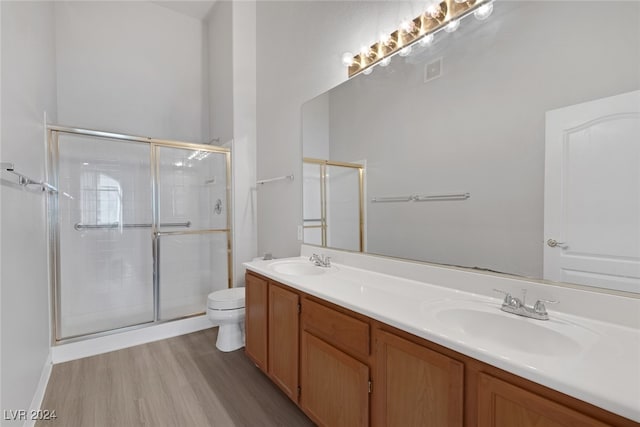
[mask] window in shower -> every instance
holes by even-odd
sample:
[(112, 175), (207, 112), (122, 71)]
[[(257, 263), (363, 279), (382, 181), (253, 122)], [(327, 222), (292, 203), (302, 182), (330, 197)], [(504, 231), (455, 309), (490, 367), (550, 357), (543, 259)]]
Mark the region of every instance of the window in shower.
[(92, 168), (88, 162), (83, 162), (80, 172), (81, 188), (80, 194), (81, 218), (83, 224), (108, 225), (120, 223), (122, 218), (122, 188), (118, 180), (111, 176), (96, 169), (95, 164)]

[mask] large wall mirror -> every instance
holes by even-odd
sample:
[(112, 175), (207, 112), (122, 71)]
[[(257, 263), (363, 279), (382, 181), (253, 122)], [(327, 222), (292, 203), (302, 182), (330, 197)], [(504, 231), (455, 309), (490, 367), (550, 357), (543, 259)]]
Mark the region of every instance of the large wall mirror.
[[(376, 66), (370, 75), (359, 75), (302, 105), (304, 158), (362, 166), (363, 183), (358, 191), (353, 172), (333, 170), (337, 191), (325, 192), (324, 209), (333, 212), (333, 218), (351, 218), (336, 225), (322, 213), (320, 179), (310, 166), (303, 171), (305, 242), (355, 251), (360, 238), (364, 252), (421, 261), (473, 268), (638, 293), (640, 283), (640, 2), (585, 1), (549, 2), (498, 2), (489, 20), (466, 19), (455, 33), (438, 32), (432, 45), (415, 49), (409, 57), (395, 57), (387, 67)], [(309, 220), (326, 221), (314, 223), (327, 234), (323, 241)], [(362, 213), (355, 211), (360, 196)], [(351, 211), (339, 213), (341, 206)]]

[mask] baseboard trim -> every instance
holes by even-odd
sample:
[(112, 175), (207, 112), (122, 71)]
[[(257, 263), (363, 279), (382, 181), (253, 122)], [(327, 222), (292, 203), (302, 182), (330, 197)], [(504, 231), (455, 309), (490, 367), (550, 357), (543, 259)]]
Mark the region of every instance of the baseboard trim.
[(206, 315), (203, 315), (161, 324), (125, 332), (55, 346), (51, 347), (51, 360), (53, 364), (56, 364), (109, 352), (150, 342), (198, 331), (212, 327), (213, 325)]
[[(37, 413), (41, 408), (51, 373), (52, 369), (52, 352), (50, 350), (41, 372), (41, 376), (32, 400), (28, 414)], [(31, 420), (29, 416), (22, 426), (26, 427), (35, 427), (36, 419)]]

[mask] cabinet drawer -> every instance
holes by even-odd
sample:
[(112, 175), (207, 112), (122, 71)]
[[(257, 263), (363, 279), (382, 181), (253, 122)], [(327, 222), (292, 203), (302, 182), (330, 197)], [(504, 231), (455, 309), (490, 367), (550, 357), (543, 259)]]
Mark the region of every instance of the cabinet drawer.
[(323, 339), (327, 342), (344, 351), (358, 357), (367, 358), (370, 353), (370, 328), (368, 323), (345, 314), (310, 300), (303, 298), (302, 303), (302, 328)]

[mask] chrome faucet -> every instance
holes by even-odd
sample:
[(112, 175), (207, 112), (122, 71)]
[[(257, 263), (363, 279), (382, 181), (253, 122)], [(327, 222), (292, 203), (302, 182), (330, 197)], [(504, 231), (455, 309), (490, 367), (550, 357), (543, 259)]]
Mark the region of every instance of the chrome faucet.
[(548, 320), (549, 318), (545, 304), (554, 304), (559, 301), (547, 300), (539, 300), (532, 306), (526, 306), (526, 289), (523, 289), (523, 295), (522, 300), (513, 296), (509, 293), (495, 288), (494, 291), (501, 293), (505, 295), (501, 308), (502, 311), (538, 320)]
[(330, 257), (322, 255), (314, 254), (309, 258), (310, 261), (314, 263), (314, 265), (327, 268), (331, 266)]

